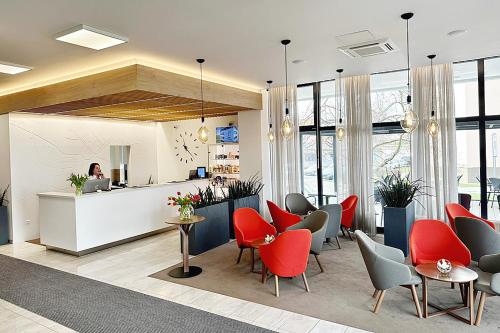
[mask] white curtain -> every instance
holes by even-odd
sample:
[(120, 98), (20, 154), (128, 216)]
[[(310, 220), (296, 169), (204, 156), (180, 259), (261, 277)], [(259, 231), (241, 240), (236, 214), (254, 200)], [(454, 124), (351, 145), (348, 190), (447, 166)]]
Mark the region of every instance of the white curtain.
[(453, 68), (451, 64), (434, 65), (434, 107), (440, 128), (439, 134), (433, 139), (427, 132), (427, 125), (431, 116), (431, 107), (432, 75), (430, 66), (422, 67), (412, 70), (413, 92), (413, 102), (414, 110), (419, 117), (419, 124), (416, 131), (412, 135), (412, 180), (421, 179), (428, 188), (426, 189), (430, 196), (425, 196), (418, 199), (422, 205), (417, 204), (416, 212), (417, 218), (428, 218), (445, 220), (444, 204), (451, 202), (457, 202), (458, 198), (457, 187), (456, 133), (454, 102), (453, 77)]
[(287, 193), (300, 192), (300, 150), (297, 109), (296, 104), (296, 86), (288, 86), (289, 114), (294, 126), (294, 136), (289, 140), (284, 140), (280, 132), (282, 122), (285, 116), (285, 86), (270, 89), (271, 105), (270, 114), (275, 134), (275, 139), (271, 145), (271, 170), (272, 192), (272, 200), (280, 206), (285, 207), (284, 200)]
[(345, 140), (347, 157), (345, 161), (347, 170), (347, 181), (349, 193), (357, 195), (359, 199), (356, 211), (356, 216), (355, 227), (371, 235), (376, 234), (376, 230), (373, 197), (372, 141), (372, 116), (370, 92), (370, 75), (361, 75), (363, 76), (348, 77), (343, 80), (346, 117), (346, 131), (347, 135)]

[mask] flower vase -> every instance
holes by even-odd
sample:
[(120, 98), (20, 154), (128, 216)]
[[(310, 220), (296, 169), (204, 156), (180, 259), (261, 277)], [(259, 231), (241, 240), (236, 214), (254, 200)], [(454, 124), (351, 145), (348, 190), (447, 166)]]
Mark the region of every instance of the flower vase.
[(194, 214), (194, 209), (192, 205), (188, 204), (189, 205), (184, 205), (179, 208), (180, 215), (180, 219), (183, 220), (190, 220)]
[(82, 187), (76, 187), (75, 191), (75, 195), (77, 196), (81, 196), (82, 194)]

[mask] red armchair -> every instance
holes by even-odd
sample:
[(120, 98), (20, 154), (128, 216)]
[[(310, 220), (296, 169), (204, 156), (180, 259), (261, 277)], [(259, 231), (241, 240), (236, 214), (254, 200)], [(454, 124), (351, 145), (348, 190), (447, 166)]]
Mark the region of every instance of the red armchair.
[(456, 232), (455, 223), (455, 218), (461, 216), (474, 218), (482, 221), (486, 223), (495, 230), (495, 224), (487, 220), (477, 216), (473, 214), (464, 207), (461, 205), (457, 203), (449, 203), (445, 205), (445, 209), (452, 229)]
[(289, 227), (296, 224), (302, 220), (301, 216), (294, 214), (282, 209), (271, 201), (267, 200), (267, 203), (269, 210), (271, 216), (273, 221), (273, 224), (279, 233), (283, 232)]
[(264, 239), (266, 235), (272, 235), (276, 236), (277, 233), (275, 228), (264, 219), (260, 215), (257, 211), (251, 208), (239, 208), (233, 213), (233, 218), (236, 240), (238, 246), (240, 250), (237, 261), (237, 265), (240, 262), (243, 250), (246, 248), (251, 248), (251, 260), (252, 264), (251, 271), (254, 271), (254, 248), (252, 245), (253, 241)]
[(413, 225), (410, 234), (410, 252), (413, 266), (430, 262), (436, 262), (442, 258), (450, 260), (453, 264), (457, 265), (468, 266), (471, 260), (471, 253), (449, 226), (445, 222), (438, 220), (416, 220)]
[(358, 198), (356, 195), (351, 195), (341, 202), (342, 209), (341, 222), (341, 229), (345, 238), (345, 230), (346, 230), (350, 239), (353, 240), (350, 233), (349, 229), (351, 229), (353, 224)]
[(275, 275), (275, 289), (276, 297), (279, 297), (279, 281), (278, 277), (293, 277), (298, 275), (302, 275), (306, 291), (309, 292), (309, 288), (305, 274), (312, 240), (312, 236), (310, 231), (306, 229), (299, 229), (286, 231), (278, 236), (274, 241), (269, 244), (260, 246), (260, 255), (264, 266), (263, 271), (264, 281), (265, 283), (266, 271), (268, 270)]

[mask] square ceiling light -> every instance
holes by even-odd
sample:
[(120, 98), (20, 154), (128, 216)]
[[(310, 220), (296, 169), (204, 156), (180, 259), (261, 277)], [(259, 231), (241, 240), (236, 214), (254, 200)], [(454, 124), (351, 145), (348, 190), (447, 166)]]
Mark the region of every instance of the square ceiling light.
[(32, 69), (32, 67), (31, 67), (20, 65), (4, 62), (0, 62), (0, 73), (9, 74), (13, 75), (28, 71)]
[(76, 45), (89, 48), (96, 50), (100, 50), (124, 43), (128, 42), (128, 38), (104, 31), (82, 24), (62, 32), (58, 34), (55, 38), (57, 40)]

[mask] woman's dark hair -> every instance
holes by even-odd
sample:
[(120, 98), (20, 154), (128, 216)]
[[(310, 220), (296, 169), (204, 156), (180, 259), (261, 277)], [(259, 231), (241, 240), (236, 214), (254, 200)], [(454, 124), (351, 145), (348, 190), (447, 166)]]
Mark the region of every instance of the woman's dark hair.
[(99, 165), (99, 163), (91, 163), (89, 169), (88, 174), (90, 175), (88, 176), (93, 176), (94, 174), (94, 170), (97, 165)]

